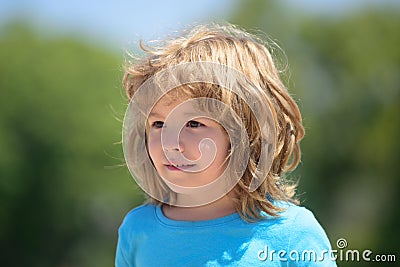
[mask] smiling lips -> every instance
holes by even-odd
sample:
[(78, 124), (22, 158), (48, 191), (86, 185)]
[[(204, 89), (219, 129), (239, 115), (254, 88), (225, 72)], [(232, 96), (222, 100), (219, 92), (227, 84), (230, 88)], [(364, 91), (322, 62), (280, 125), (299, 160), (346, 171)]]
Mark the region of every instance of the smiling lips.
[(165, 164), (165, 166), (166, 166), (168, 170), (173, 171), (183, 171), (187, 169), (191, 168), (196, 165), (194, 164)]

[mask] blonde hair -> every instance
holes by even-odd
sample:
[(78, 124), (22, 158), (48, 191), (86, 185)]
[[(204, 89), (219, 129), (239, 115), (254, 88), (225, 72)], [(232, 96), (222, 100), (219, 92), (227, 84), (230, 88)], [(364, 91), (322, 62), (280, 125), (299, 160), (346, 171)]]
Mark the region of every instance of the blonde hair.
[[(299, 143), (304, 135), (301, 115), (298, 107), (281, 80), (280, 74), (266, 45), (261, 39), (234, 26), (213, 24), (199, 26), (187, 31), (181, 36), (167, 40), (159, 46), (149, 48), (139, 44), (143, 51), (147, 53), (144, 57), (137, 58), (126, 66), (123, 81), (124, 87), (130, 101), (138, 88), (148, 80), (167, 68), (190, 62), (212, 62), (222, 64), (239, 71), (262, 93), (271, 110), (276, 131), (274, 151), (270, 170), (259, 187), (251, 193), (248, 189), (252, 179), (257, 170), (257, 164), (260, 160), (262, 138), (260, 132), (260, 128), (254, 114), (243, 99), (232, 93), (228, 93), (218, 85), (200, 83), (183, 86), (185, 94), (190, 97), (207, 97), (217, 99), (227, 104), (237, 113), (247, 132), (250, 150), (249, 159), (244, 173), (233, 189), (237, 212), (246, 220), (253, 221), (264, 217), (263, 212), (275, 217), (282, 209), (275, 205), (274, 201), (287, 201), (298, 204), (294, 196), (297, 184), (289, 183), (286, 179), (285, 174), (295, 169), (300, 161), (301, 155)], [(166, 185), (161, 182), (156, 182), (154, 190), (160, 195), (170, 194)], [(141, 168), (149, 175), (157, 175), (150, 171), (152, 167), (144, 164)], [(151, 198), (150, 202), (159, 203), (159, 200)], [(154, 181), (154, 176), (147, 179)]]

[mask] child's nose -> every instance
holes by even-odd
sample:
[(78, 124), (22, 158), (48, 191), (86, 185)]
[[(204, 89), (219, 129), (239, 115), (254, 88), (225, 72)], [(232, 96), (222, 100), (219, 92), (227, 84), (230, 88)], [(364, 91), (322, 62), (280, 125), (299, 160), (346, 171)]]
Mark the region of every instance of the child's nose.
[(175, 151), (178, 152), (183, 152), (183, 148), (180, 144), (176, 144), (163, 142), (162, 145), (164, 151), (169, 152)]
[(180, 140), (179, 131), (173, 131), (165, 129), (164, 130), (162, 134), (161, 143), (161, 144), (164, 151), (172, 152), (173, 151), (179, 152), (183, 152), (184, 150), (182, 142)]

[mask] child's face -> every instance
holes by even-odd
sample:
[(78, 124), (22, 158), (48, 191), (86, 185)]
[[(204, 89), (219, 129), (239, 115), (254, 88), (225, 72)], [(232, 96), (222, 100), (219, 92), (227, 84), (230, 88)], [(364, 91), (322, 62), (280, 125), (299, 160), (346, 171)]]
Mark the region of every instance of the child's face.
[(176, 99), (172, 101), (168, 98), (163, 97), (154, 107), (150, 113), (148, 120), (149, 129), (147, 136), (147, 143), (149, 154), (157, 171), (165, 180), (174, 185), (171, 189), (178, 187), (196, 187), (206, 185), (217, 179), (224, 171), (229, 161), (227, 159), (230, 147), (229, 139), (225, 131), (221, 125), (214, 120), (195, 113), (193, 105), (188, 99)]

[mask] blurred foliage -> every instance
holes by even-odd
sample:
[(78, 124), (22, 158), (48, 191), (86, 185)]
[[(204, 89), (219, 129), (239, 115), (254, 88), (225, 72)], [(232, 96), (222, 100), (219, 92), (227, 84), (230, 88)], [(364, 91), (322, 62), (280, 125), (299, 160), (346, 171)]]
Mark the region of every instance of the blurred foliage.
[[(121, 89), (123, 55), (115, 55), (95, 44), (90, 45), (74, 38), (45, 36), (23, 23), (11, 23), (0, 28), (0, 239), (3, 266), (112, 266), (118, 227), (125, 213), (144, 199), (123, 164), (120, 131), (126, 100)], [(398, 9), (368, 9), (327, 17), (305, 14), (285, 8), (277, 1), (249, 0), (240, 2), (230, 21), (250, 30), (262, 30), (278, 40), (288, 57), (290, 71), (284, 77), (291, 92), (300, 105), (306, 129), (306, 137), (302, 143), (303, 163), (292, 176), (300, 178), (299, 192), (304, 205), (312, 209), (326, 230), (334, 248), (336, 240), (341, 237), (346, 238), (350, 249), (370, 249), (376, 253), (398, 253), (397, 238), (400, 234), (397, 226), (400, 216), (396, 205), (399, 201), (400, 101), (400, 49), (400, 18)], [(339, 266), (352, 266), (358, 264), (341, 262)]]
[[(366, 8), (358, 11), (328, 16), (306, 15), (294, 10), (285, 9), (276, 1), (251, 0), (242, 2), (231, 21), (250, 30), (260, 30), (269, 34), (272, 39), (277, 39), (287, 54), (290, 72), (283, 76), (288, 80), (287, 84), (301, 108), (306, 129), (306, 136), (302, 143), (303, 162), (292, 176), (300, 179), (299, 195), (304, 205), (312, 209), (328, 233), (334, 249), (338, 238), (346, 238), (350, 249), (370, 249), (375, 253), (398, 253), (398, 243), (400, 214), (396, 206), (400, 199), (400, 75), (400, 9), (395, 7), (391, 8)], [(352, 266), (358, 263), (340, 262), (339, 266)]]
[(122, 59), (102, 50), (68, 38), (44, 38), (22, 24), (14, 23), (2, 29), (0, 33), (0, 187), (0, 235), (3, 266), (112, 266), (117, 228), (126, 212), (141, 201), (141, 194), (135, 194), (133, 181), (124, 167), (117, 167), (124, 162), (119, 143), (121, 123), (115, 118), (121, 119), (126, 105), (120, 85)]

